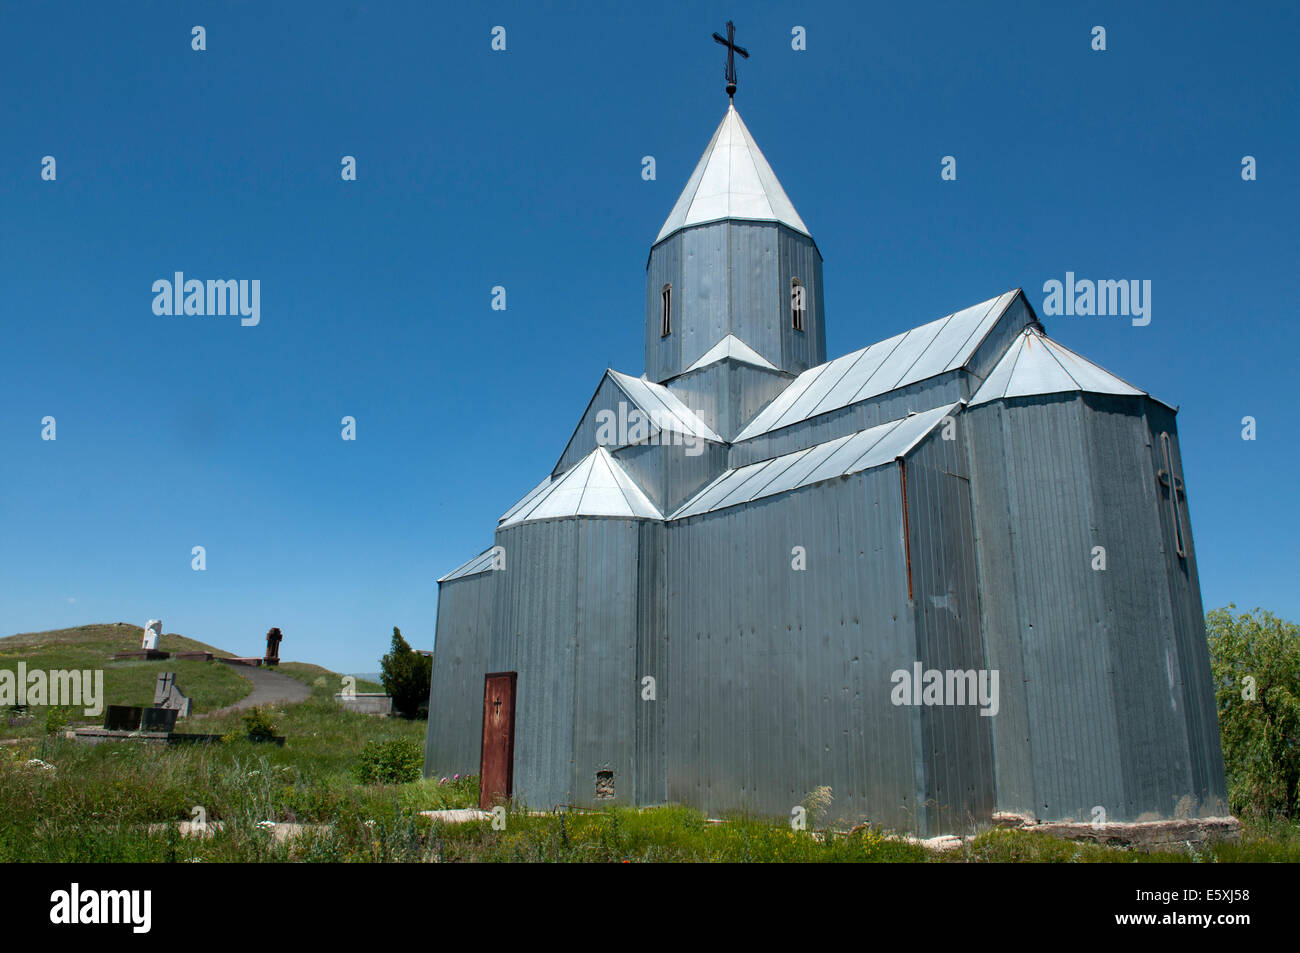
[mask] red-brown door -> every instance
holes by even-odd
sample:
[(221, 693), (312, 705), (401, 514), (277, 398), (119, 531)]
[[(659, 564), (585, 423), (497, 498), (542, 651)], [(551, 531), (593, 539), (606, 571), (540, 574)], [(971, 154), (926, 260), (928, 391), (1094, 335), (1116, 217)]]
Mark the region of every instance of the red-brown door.
[(480, 778), (480, 808), (488, 809), (497, 803), (512, 796), (513, 765), (514, 704), (517, 672), (487, 673), (485, 683)]

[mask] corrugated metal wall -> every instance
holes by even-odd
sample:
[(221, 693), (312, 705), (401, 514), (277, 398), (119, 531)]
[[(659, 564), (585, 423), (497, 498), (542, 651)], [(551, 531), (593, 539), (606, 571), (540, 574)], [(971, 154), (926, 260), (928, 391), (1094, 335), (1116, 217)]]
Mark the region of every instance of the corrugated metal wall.
[(730, 440), (791, 382), (791, 376), (727, 358), (676, 378), (668, 383), (669, 390), (726, 440)]
[[(909, 454), (904, 462), (909, 520), (913, 610), (916, 622), (916, 657), (925, 671), (973, 673), (973, 679), (989, 678), (982, 636), (970, 482), (965, 442), (955, 416), (949, 426), (940, 426)], [(942, 705), (919, 708), (925, 774), (924, 829), (930, 832), (968, 831), (991, 822), (996, 786), (992, 746), (992, 724), (1001, 713), (981, 714), (980, 698), (967, 697), (963, 705), (950, 698)]]
[[(659, 383), (680, 374), (730, 332), (780, 367), (796, 373), (826, 360), (821, 258), (812, 239), (772, 222), (725, 220), (684, 229), (655, 246), (649, 256), (646, 283), (646, 376)], [(798, 276), (807, 288), (805, 330), (797, 333), (791, 326), (790, 278)], [(661, 338), (661, 294), (664, 284), (673, 285), (673, 334)]]
[(477, 774), (480, 765), (484, 676), (489, 671), (488, 662), (495, 582), (503, 574), (490, 571), (440, 583), (429, 705), (430, 716), (426, 732), (425, 777), (450, 776), (457, 773)]
[[(785, 370), (796, 374), (826, 361), (822, 259), (812, 239), (781, 224), (779, 228), (778, 251), (780, 262), (780, 279), (778, 293), (782, 306), (778, 322), (781, 338), (780, 360), (774, 354), (768, 358)], [(799, 278), (805, 289), (806, 313), (804, 331), (798, 331), (793, 328), (791, 308), (791, 278)], [(737, 331), (737, 336), (747, 341), (742, 334)]]
[(671, 371), (675, 376), (700, 357), (727, 334), (731, 309), (736, 306), (730, 299), (729, 252), (729, 222), (720, 222), (688, 229), (681, 233), (682, 251), (680, 280), (674, 282), (675, 296), (680, 297), (682, 310), (680, 324), (673, 332), (681, 338), (680, 364)]
[(688, 360), (687, 365), (729, 332), (781, 367), (783, 360), (783, 319), (789, 307), (787, 290), (784, 310), (782, 306), (779, 228), (775, 223), (736, 221), (725, 222), (729, 259), (724, 273), (728, 275), (730, 308), (725, 316), (722, 332), (697, 354)]
[(1183, 709), (1190, 748), (1193, 789), (1199, 813), (1206, 815), (1224, 815), (1228, 813), (1226, 784), (1217, 711), (1188, 501), (1174, 412), (1155, 401), (1147, 400), (1146, 407), (1152, 470), (1157, 472), (1164, 467), (1160, 433), (1169, 433), (1175, 471), (1184, 480), (1184, 495), (1180, 501), (1185, 557), (1179, 557), (1174, 542), (1173, 514), (1169, 506), (1170, 489), (1156, 483), (1156, 492), (1180, 673), (1184, 692)]
[[(567, 471), (597, 447), (598, 415), (602, 410), (612, 411), (615, 421), (626, 418), (637, 406), (607, 373), (603, 378), (554, 469), (551, 474), (557, 477)], [(621, 403), (625, 408), (621, 418), (619, 411)]]
[[(667, 524), (651, 521), (643, 521), (638, 524), (640, 539), (638, 570), (638, 614), (636, 668), (636, 750), (635, 803), (642, 805), (664, 804), (668, 799), (666, 785), (667, 761), (664, 706), (660, 694), (660, 684), (664, 678), (664, 656), (666, 647), (667, 595), (665, 584), (666, 552), (668, 529)], [(645, 683), (648, 676), (654, 683)]]
[[(684, 232), (678, 232), (657, 245), (651, 251), (647, 267), (645, 326), (645, 375), (650, 381), (661, 382), (681, 372), (689, 363), (682, 363), (682, 263)], [(672, 284), (672, 334), (661, 337), (662, 289), (665, 284)]]
[(597, 770), (613, 770), (618, 802), (631, 803), (637, 789), (636, 766), (637, 694), (639, 521), (593, 518), (531, 521), (498, 531), (496, 543), (505, 549), (507, 570), (497, 574), (489, 671), (517, 671), (515, 743), (515, 793), (520, 801), (537, 810), (568, 803), (592, 804)]
[[(643, 444), (622, 448), (615, 453), (616, 459), (662, 512), (670, 513), (719, 475), (727, 466), (728, 448), (724, 445), (701, 440), (692, 449), (683, 444)], [(700, 451), (692, 456), (691, 449)]]
[[(666, 662), (660, 692), (666, 720), (667, 798), (715, 813), (743, 810), (785, 816), (815, 788), (824, 784), (834, 789), (833, 817), (850, 821), (866, 817), (898, 829), (918, 828), (918, 718), (915, 710), (890, 704), (891, 672), (910, 666), (915, 655), (915, 633), (907, 603), (900, 491), (896, 467), (891, 466), (673, 523), (668, 537)], [(792, 570), (792, 547), (806, 547), (807, 570)]]
[[(1004, 696), (994, 727), (999, 809), (1032, 812), (1041, 818), (1091, 819), (1097, 806), (1113, 821), (1173, 815), (1195, 794), (1183, 698), (1202, 691), (1184, 680), (1180, 655), (1206, 653), (1204, 642), (1179, 648), (1166, 572), (1142, 398), (1110, 398), (1064, 394), (998, 402), (969, 410), (960, 418), (972, 445), (972, 470), (985, 636), (991, 666), (1000, 669)], [(1093, 569), (1095, 546), (1105, 547), (1106, 570)]]

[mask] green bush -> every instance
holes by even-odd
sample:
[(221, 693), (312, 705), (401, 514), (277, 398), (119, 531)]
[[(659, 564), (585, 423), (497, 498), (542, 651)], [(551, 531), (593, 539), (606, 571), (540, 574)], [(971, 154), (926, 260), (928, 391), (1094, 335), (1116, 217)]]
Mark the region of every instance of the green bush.
[(400, 738), (381, 742), (372, 741), (367, 743), (360, 755), (356, 771), (359, 781), (364, 784), (377, 783), (405, 783), (419, 780), (422, 773), (423, 753), (417, 742), (408, 738)]
[(1206, 619), (1230, 805), (1233, 813), (1260, 818), (1300, 816), (1300, 627), (1260, 609), (1234, 616), (1235, 605), (1209, 612)]
[(269, 710), (258, 707), (253, 707), (242, 716), (247, 738), (251, 741), (267, 741), (275, 737), (277, 728), (273, 721)]
[(44, 726), (47, 733), (56, 733), (63, 729), (71, 719), (72, 709), (68, 707), (57, 706), (48, 708), (45, 714)]
[(413, 651), (401, 634), (399, 628), (394, 627), (390, 652), (381, 659), (381, 677), (386, 692), (391, 696), (394, 710), (408, 718), (427, 717), (430, 689), (432, 658)]

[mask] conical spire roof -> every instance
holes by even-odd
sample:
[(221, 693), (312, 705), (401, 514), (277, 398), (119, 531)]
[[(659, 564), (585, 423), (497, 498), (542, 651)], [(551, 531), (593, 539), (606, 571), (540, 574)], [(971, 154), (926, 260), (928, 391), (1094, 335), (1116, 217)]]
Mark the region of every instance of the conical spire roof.
[(970, 400), (971, 407), (999, 399), (1079, 391), (1089, 393), (1134, 396), (1147, 396), (1140, 390), (1032, 328), (1026, 328), (1011, 345)]
[(621, 518), (662, 519), (662, 515), (616, 459), (603, 447), (597, 447), (559, 479), (544, 482), (518, 505), (501, 518), (500, 528), (528, 521), (576, 516), (601, 516)]
[(734, 107), (730, 105), (673, 209), (656, 239), (656, 243), (685, 227), (728, 218), (780, 222), (806, 235), (811, 235)]

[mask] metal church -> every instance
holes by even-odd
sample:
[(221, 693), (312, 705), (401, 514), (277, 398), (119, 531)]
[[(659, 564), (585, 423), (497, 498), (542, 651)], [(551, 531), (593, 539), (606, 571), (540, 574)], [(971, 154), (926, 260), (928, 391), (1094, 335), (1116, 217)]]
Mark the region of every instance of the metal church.
[(735, 811), (786, 816), (818, 786), (832, 788), (831, 821), (872, 823), (925, 835), (975, 830), (1001, 811), (1054, 819), (1131, 821), (1226, 813), (1226, 790), (1198, 579), (1173, 409), (1052, 340), (1018, 288), (827, 362), (820, 251), (733, 105), (729, 107), (651, 248), (646, 275), (644, 375), (606, 371), (552, 473), (498, 519), (492, 548), (440, 579), (425, 774), (481, 773), (484, 804), (504, 795), (530, 806), (686, 803), (716, 816)]

